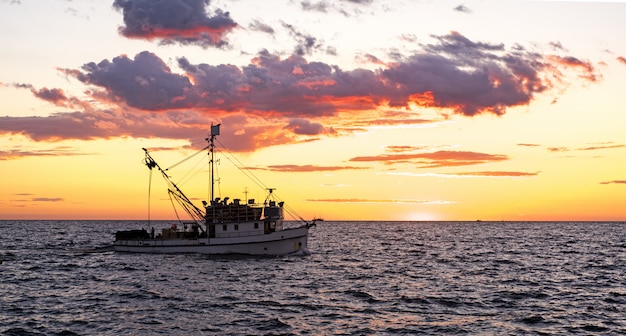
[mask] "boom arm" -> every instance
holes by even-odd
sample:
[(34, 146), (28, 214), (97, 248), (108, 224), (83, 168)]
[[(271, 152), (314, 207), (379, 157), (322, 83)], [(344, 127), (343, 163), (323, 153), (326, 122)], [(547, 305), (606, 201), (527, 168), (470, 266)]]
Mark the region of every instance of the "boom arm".
[(169, 186), (168, 190), (177, 200), (186, 211), (191, 216), (195, 219), (200, 221), (204, 220), (205, 216), (204, 212), (199, 208), (192, 203), (189, 199), (178, 187), (158, 164), (151, 156), (146, 148), (142, 148), (145, 152), (144, 164), (151, 170), (155, 167), (159, 171), (167, 182)]

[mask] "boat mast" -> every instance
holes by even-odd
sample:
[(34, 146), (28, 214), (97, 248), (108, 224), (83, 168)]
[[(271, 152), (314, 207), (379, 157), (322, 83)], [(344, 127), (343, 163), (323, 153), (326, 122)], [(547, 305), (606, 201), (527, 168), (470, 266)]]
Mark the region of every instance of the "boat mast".
[(211, 193), (210, 197), (211, 203), (212, 205), (215, 199), (214, 194), (214, 187), (215, 183), (214, 176), (214, 162), (215, 164), (214, 155), (214, 149), (215, 145), (214, 144), (215, 136), (220, 135), (220, 125), (222, 124), (213, 125), (212, 123), (211, 127), (211, 131), (210, 138), (205, 139), (209, 141), (209, 147), (211, 158), (210, 157), (211, 171)]

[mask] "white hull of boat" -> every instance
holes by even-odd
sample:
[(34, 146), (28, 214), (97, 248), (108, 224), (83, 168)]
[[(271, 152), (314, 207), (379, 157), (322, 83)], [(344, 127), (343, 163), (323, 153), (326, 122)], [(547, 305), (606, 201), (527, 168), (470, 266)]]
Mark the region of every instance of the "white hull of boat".
[(308, 232), (309, 228), (305, 226), (297, 228), (292, 228), (278, 231), (268, 234), (249, 236), (221, 238), (168, 239), (116, 240), (113, 245), (113, 250), (121, 252), (164, 254), (171, 253), (227, 254), (264, 255), (282, 255), (300, 253), (308, 253), (307, 244)]

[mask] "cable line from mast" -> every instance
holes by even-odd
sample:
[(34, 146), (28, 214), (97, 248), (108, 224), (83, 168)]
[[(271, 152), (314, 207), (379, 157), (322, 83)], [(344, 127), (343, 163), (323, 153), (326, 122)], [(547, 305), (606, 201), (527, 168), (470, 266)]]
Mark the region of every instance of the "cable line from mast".
[[(178, 185), (181, 186), (193, 179), (197, 174), (201, 173), (204, 167), (205, 166), (199, 167), (199, 166), (203, 164), (204, 159), (202, 156), (195, 164), (195, 165), (188, 170), (178, 181)], [(169, 168), (168, 169), (175, 167), (173, 166)]]
[(195, 153), (174, 164), (164, 170), (165, 171), (167, 171), (179, 165), (201, 153), (203, 153), (206, 149), (210, 148), (207, 146)]
[[(238, 160), (236, 156), (225, 147), (219, 140), (215, 139), (215, 140), (225, 152), (225, 153), (229, 155), (224, 155), (229, 161), (245, 175), (250, 179), (258, 186), (263, 189), (268, 190), (275, 190), (275, 188), (270, 188), (266, 186), (263, 182)], [(301, 221), (305, 223), (309, 223), (305, 220), (298, 214), (288, 205), (283, 202), (286, 212), (293, 218)], [(282, 201), (280, 197), (273, 193), (272, 193), (274, 197), (280, 201)]]

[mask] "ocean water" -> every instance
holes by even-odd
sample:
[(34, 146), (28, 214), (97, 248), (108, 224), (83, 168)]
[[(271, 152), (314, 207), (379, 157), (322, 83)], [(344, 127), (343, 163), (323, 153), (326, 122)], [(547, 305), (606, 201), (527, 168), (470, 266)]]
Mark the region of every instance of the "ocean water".
[(323, 222), (311, 231), (308, 256), (259, 257), (186, 255), (147, 255), (116, 253), (103, 248), (111, 244), (115, 230), (141, 227), (139, 222), (109, 221), (0, 221), (0, 335), (397, 335), (401, 334), (538, 335), (581, 334), (626, 335), (626, 223), (574, 222)]

